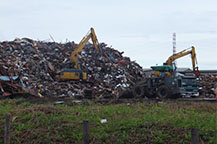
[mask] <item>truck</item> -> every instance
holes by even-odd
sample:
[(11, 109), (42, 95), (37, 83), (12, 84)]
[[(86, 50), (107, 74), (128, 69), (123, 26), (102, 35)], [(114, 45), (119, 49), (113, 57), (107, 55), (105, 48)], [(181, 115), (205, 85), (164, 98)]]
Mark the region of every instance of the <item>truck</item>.
[(181, 96), (186, 97), (198, 97), (199, 95), (199, 89), (198, 80), (196, 76), (194, 75), (189, 75), (179, 74), (181, 77), (182, 83), (181, 92)]

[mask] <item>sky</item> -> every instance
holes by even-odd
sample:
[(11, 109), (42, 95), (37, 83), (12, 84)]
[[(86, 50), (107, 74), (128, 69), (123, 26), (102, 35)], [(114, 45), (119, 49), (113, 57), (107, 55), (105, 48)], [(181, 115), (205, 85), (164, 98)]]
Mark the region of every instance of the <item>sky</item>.
[[(159, 65), (163, 64), (172, 53), (172, 34), (176, 32), (176, 50), (177, 52), (195, 45), (199, 69), (217, 69), (217, 0), (103, 0), (28, 0), (0, 0), (0, 41), (11, 40), (26, 37), (37, 40), (52, 41), (50, 35), (58, 42), (74, 41), (78, 44), (82, 38), (89, 31), (90, 27), (94, 27), (99, 42), (104, 42), (110, 46), (120, 51), (124, 51), (124, 56), (130, 57), (132, 61), (135, 61), (145, 68), (158, 64)], [(185, 67), (192, 68), (190, 56), (185, 56), (176, 61), (178, 67)]]

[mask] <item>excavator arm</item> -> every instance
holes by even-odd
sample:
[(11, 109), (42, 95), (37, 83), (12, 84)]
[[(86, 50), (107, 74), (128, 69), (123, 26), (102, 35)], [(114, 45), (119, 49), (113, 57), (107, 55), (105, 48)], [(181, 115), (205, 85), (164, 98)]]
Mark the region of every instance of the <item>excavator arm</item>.
[(80, 69), (80, 67), (78, 63), (78, 53), (82, 51), (84, 47), (91, 37), (94, 47), (95, 47), (97, 52), (99, 51), (99, 45), (95, 32), (93, 28), (92, 27), (85, 37), (82, 38), (82, 39), (75, 50), (72, 53), (70, 58), (70, 62), (73, 63), (74, 63), (74, 68), (76, 69)]
[(190, 48), (186, 49), (171, 56), (167, 59), (166, 64), (167, 65), (172, 65), (172, 62), (177, 59), (185, 56), (189, 54), (191, 54), (192, 63), (193, 71), (195, 74), (195, 75), (199, 76), (199, 72), (197, 64), (197, 60), (196, 56), (195, 47), (193, 46)]

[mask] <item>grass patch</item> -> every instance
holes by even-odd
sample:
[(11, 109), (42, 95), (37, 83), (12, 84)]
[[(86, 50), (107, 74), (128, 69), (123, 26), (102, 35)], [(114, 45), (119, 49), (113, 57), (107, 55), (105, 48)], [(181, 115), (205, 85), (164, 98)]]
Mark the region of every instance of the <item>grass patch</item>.
[[(215, 103), (176, 102), (165, 102), (161, 103), (153, 102), (142, 102), (130, 104), (126, 103), (120, 104), (111, 104), (107, 105), (95, 104), (79, 104), (70, 106), (66, 105), (40, 104), (33, 104), (29, 102), (23, 102), (23, 99), (12, 100), (6, 99), (0, 101), (0, 123), (1, 121), (0, 129), (1, 131), (0, 136), (3, 137), (4, 125), (4, 114), (12, 114), (11, 141), (13, 143), (82, 143), (83, 134), (82, 131), (82, 120), (90, 120), (90, 127), (91, 143), (118, 143), (116, 144), (134, 143), (189, 143), (191, 138), (190, 133), (190, 128), (198, 128), (200, 132), (201, 138), (205, 143), (213, 144), (217, 141), (216, 137), (217, 131), (217, 108)], [(101, 124), (100, 119), (107, 119), (107, 123)], [(4, 143), (1, 139), (0, 143)]]

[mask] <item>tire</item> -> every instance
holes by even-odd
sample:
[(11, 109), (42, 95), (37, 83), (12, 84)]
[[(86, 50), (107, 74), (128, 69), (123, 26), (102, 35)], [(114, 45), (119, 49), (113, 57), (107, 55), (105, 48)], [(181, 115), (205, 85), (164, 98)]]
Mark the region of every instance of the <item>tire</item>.
[(163, 85), (159, 87), (157, 91), (157, 96), (162, 99), (165, 99), (170, 97), (171, 96), (171, 92), (169, 88), (167, 86)]
[(133, 89), (133, 95), (135, 98), (139, 98), (143, 97), (144, 93), (144, 88), (142, 86), (138, 85), (136, 85)]

